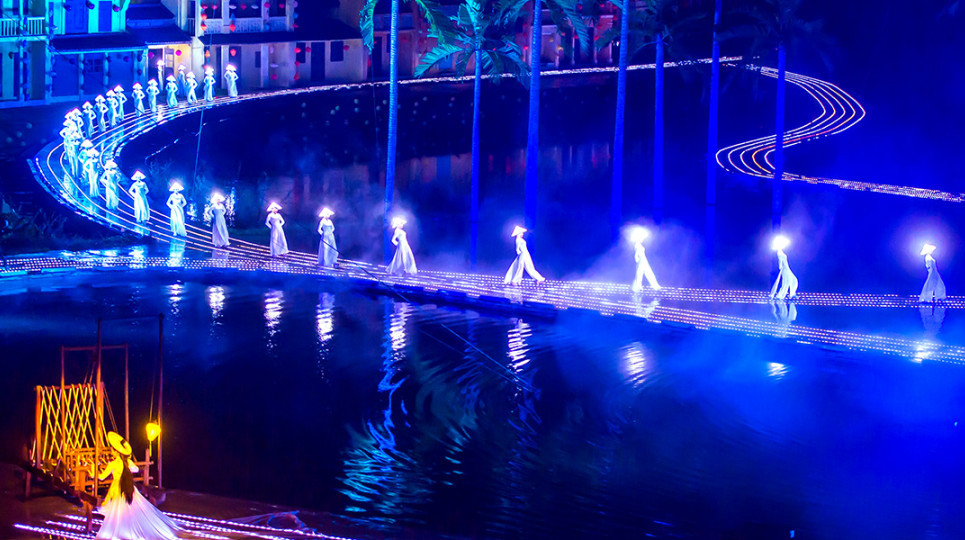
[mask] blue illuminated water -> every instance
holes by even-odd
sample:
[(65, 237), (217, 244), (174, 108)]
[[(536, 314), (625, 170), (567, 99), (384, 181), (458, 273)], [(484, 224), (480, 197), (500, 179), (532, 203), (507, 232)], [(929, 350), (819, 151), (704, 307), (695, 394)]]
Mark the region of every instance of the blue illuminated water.
[[(165, 484), (172, 487), (275, 502), (355, 517), (389, 535), (443, 534), (493, 538), (628, 537), (703, 538), (799, 538), (955, 538), (965, 533), (960, 514), (965, 469), (962, 462), (965, 370), (875, 356), (840, 357), (809, 347), (711, 333), (670, 329), (588, 315), (562, 315), (556, 320), (506, 318), (369, 296), (349, 290), (269, 288), (235, 282), (133, 282), (114, 276), (103, 288), (80, 283), (4, 296), (0, 313), (0, 356), (5, 374), (0, 385), (4, 455), (10, 460), (32, 427), (33, 386), (58, 381), (57, 346), (93, 344), (97, 317), (103, 317), (105, 343), (132, 343), (132, 440), (139, 453), (145, 445), (140, 429), (147, 417), (157, 345), (157, 314), (165, 315)], [(116, 420), (120, 423), (119, 361), (107, 358), (104, 368)], [(68, 375), (82, 377), (85, 361), (77, 357)]]

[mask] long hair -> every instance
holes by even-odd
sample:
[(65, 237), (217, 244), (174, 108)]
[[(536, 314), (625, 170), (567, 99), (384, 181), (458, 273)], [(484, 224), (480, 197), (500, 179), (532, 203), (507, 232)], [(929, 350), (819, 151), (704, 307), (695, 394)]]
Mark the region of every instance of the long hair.
[(134, 481), (132, 472), (130, 470), (128, 462), (129, 456), (124, 455), (120, 455), (122, 463), (122, 471), (120, 481), (120, 489), (124, 496), (128, 504), (132, 504), (134, 493)]

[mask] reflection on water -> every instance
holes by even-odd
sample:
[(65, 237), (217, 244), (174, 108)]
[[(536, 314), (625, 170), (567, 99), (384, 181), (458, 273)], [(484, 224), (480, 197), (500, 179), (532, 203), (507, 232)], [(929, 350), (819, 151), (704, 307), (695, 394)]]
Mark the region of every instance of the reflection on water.
[(776, 362), (769, 362), (767, 365), (768, 375), (776, 379), (780, 379), (784, 378), (788, 371), (788, 367), (784, 364)]
[(920, 306), (919, 311), (925, 331), (924, 335), (926, 339), (934, 340), (941, 330), (945, 317), (946, 308), (933, 304), (929, 306)]
[(170, 242), (169, 258), (167, 262), (168, 266), (175, 267), (181, 266), (185, 249), (185, 240), (175, 239)]
[(651, 368), (647, 359), (647, 355), (645, 347), (640, 342), (634, 342), (622, 348), (622, 359), (621, 370), (627, 380), (632, 386), (637, 387), (645, 384)]
[(269, 337), (273, 337), (277, 334), (281, 316), (283, 311), (284, 297), (284, 292), (281, 290), (270, 290), (264, 294), (264, 313), (265, 325), (268, 331)]
[(469, 538), (708, 538), (739, 537), (744, 524), (771, 523), (802, 538), (921, 538), (938, 523), (945, 538), (965, 537), (962, 520), (965, 440), (955, 425), (965, 407), (965, 369), (928, 363), (934, 345), (922, 340), (918, 364), (877, 357), (841, 362), (840, 354), (787, 343), (573, 314), (552, 321), (494, 316), (374, 298), (348, 291), (267, 289), (255, 285), (183, 283), (109, 287), (76, 287), (6, 296), (0, 311), (0, 356), (8, 362), (7, 377), (0, 378), (0, 411), (0, 449), (15, 459), (22, 420), (33, 415), (32, 384), (46, 384), (60, 344), (91, 344), (92, 320), (110, 318), (105, 340), (132, 344), (132, 419), (147, 412), (158, 344), (156, 327), (123, 318), (165, 312), (165, 413), (173, 439), (191, 443), (165, 446), (165, 480), (173, 487), (349, 514), (383, 537), (455, 536)]
[(206, 296), (208, 304), (211, 310), (212, 318), (216, 325), (221, 316), (221, 313), (224, 307), (225, 297), (225, 289), (221, 286), (209, 286), (206, 290)]
[(319, 344), (318, 349), (317, 372), (322, 379), (326, 378), (326, 368), (331, 352), (331, 341), (333, 337), (334, 329), (334, 311), (335, 297), (333, 294), (325, 292), (318, 295), (318, 304), (316, 308), (316, 328)]
[(397, 446), (397, 430), (412, 427), (407, 419), (409, 413), (404, 398), (397, 393), (407, 379), (405, 372), (407, 358), (406, 321), (412, 306), (399, 302), (387, 302), (385, 308), (382, 365), (382, 377), (378, 384), (378, 390), (384, 403), (381, 418), (367, 421), (363, 433), (352, 432), (352, 446), (344, 455), (344, 487), (341, 491), (353, 502), (345, 510), (352, 513), (371, 513), (390, 524), (406, 513), (407, 508), (420, 503), (428, 489), (428, 479), (410, 464), (418, 462)]
[(179, 283), (175, 283), (166, 286), (165, 288), (167, 293), (168, 301), (170, 308), (170, 312), (172, 316), (177, 317), (180, 313), (180, 305), (182, 298), (182, 292), (185, 286)]

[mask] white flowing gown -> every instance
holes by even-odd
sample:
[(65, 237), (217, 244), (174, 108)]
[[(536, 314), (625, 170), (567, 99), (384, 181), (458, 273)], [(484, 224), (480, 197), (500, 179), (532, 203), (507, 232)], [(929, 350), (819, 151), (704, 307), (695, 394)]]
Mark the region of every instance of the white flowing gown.
[(927, 277), (919, 298), (919, 302), (932, 302), (933, 300), (942, 300), (946, 299), (946, 290), (942, 279), (937, 269), (936, 261), (930, 254), (925, 256), (925, 266), (928, 272)]
[(337, 259), (338, 252), (334, 235), (334, 224), (329, 218), (322, 218), (319, 223), (318, 232), (321, 236), (318, 251), (318, 263), (320, 266), (333, 267)]
[(526, 242), (521, 235), (516, 237), (516, 250), (517, 256), (505, 276), (504, 283), (509, 284), (517, 285), (521, 284), (524, 272), (534, 279), (539, 282), (545, 281), (544, 277), (536, 271), (530, 254), (529, 254)]
[(170, 229), (175, 236), (179, 236), (186, 237), (185, 219), (184, 208), (186, 205), (186, 199), (179, 193), (172, 193), (167, 200), (167, 205), (170, 209)]
[(222, 202), (211, 206), (212, 220), (212, 242), (214, 246), (219, 248), (229, 246), (229, 236), (225, 218), (226, 209)]
[(417, 273), (417, 269), (413, 254), (407, 240), (406, 232), (401, 228), (396, 228), (391, 241), (397, 247), (394, 256), (387, 269), (389, 274), (398, 275), (408, 274), (413, 275)]
[[(132, 501), (128, 503), (120, 487), (124, 464), (123, 460), (119, 457), (114, 459), (100, 475), (102, 480), (112, 475), (112, 483), (104, 502), (99, 510), (105, 517), (96, 536), (97, 540), (135, 539), (176, 540), (181, 529), (171, 518), (161, 512), (142, 496), (135, 486)], [(136, 472), (137, 467), (131, 463), (129, 466)]]
[(643, 279), (645, 276), (650, 287), (659, 291), (660, 287), (646, 257), (645, 249), (641, 242), (635, 245), (635, 255), (636, 269), (635, 278), (632, 287), (633, 291), (638, 292), (643, 290)]
[(777, 255), (779, 263), (779, 273), (770, 293), (770, 298), (783, 299), (790, 297), (795, 297), (798, 286), (798, 280), (789, 267), (786, 254), (782, 250), (778, 250)]
[(148, 221), (150, 216), (150, 212), (147, 197), (148, 188), (145, 182), (138, 180), (133, 183), (127, 192), (132, 196), (134, 213), (136, 222), (141, 223)]
[(270, 212), (267, 217), (266, 222), (266, 226), (270, 228), (271, 232), (270, 237), (270, 253), (272, 257), (283, 255), (289, 252), (286, 239), (283, 228), (285, 222), (282, 216), (277, 212)]

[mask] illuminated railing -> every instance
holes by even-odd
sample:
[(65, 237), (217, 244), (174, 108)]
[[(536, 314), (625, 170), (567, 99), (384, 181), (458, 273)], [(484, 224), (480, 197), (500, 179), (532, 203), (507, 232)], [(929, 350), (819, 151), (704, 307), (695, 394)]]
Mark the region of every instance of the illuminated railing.
[(0, 19), (0, 38), (35, 37), (42, 37), (47, 35), (47, 25), (45, 17), (28, 17), (21, 19), (16, 19), (6, 18)]

